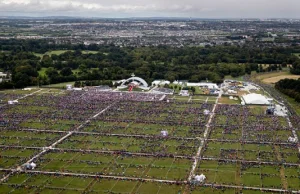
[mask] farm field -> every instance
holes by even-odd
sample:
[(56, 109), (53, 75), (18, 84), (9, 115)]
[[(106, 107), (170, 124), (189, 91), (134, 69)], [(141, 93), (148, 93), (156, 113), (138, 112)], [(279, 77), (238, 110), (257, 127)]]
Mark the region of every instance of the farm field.
[(263, 83), (270, 84), (274, 84), (279, 81), (283, 79), (299, 79), (300, 77), (300, 76), (294, 75), (287, 71), (282, 71), (278, 72), (273, 72), (258, 74), (254, 75), (254, 78), (263, 82)]
[[(258, 106), (242, 106), (228, 101), (228, 97), (199, 95), (188, 97), (132, 92), (100, 92), (95, 90), (85, 91), (68, 91), (56, 89), (35, 89), (31, 91), (17, 90), (0, 91), (0, 108), (0, 193), (138, 193), (142, 194), (187, 193), (191, 194), (210, 193), (286, 193), (299, 190), (300, 162), (298, 144), (289, 142), (287, 138), (299, 133), (298, 129), (292, 128), (289, 123), (289, 118), (265, 115), (265, 108)], [(207, 177), (204, 183), (196, 183), (193, 176), (203, 174)], [(8, 99), (19, 99), (17, 104), (10, 105), (6, 104)], [(37, 165), (34, 169), (27, 169), (26, 165), (33, 162)], [(295, 125), (297, 118), (291, 118), (291, 122)]]
[(272, 77), (264, 79), (263, 78), (263, 82), (269, 84), (274, 84), (279, 81), (283, 79), (299, 79), (300, 77), (299, 75), (282, 75), (278, 76)]

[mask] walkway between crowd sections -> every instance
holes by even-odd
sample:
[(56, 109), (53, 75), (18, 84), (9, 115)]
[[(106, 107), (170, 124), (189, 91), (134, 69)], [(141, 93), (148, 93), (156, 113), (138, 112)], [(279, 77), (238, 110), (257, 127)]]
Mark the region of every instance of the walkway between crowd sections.
[[(24, 95), (24, 96), (18, 98), (13, 100), (13, 101), (17, 101), (25, 98), (32, 95), (37, 93), (43, 90), (44, 89), (39, 89), (41, 90), (38, 90), (32, 93)], [(1, 108), (8, 105), (9, 104), (5, 104), (1, 106), (0, 107)]]
[[(25, 163), (22, 165), (27, 164), (32, 162), (36, 159), (39, 158), (39, 157), (55, 147), (56, 145), (60, 143), (67, 138), (77, 131), (84, 127), (87, 124), (91, 122), (91, 120), (95, 118), (106, 111), (107, 110), (116, 103), (112, 103), (112, 104), (108, 106), (104, 109), (99, 112), (93, 116), (91, 117), (78, 127), (74, 130), (67, 133), (69, 134), (67, 134), (52, 144), (48, 147), (44, 147), (42, 151), (33, 157)], [(6, 180), (13, 172), (12, 172), (0, 180), (0, 182), (2, 182)], [(20, 171), (22, 169), (19, 167), (17, 167), (16, 171)], [(32, 94), (34, 94), (33, 92)]]
[[(285, 145), (289, 146), (290, 145), (294, 145), (294, 143), (282, 142), (259, 141), (249, 140), (242, 140), (236, 139), (238, 140), (230, 139), (212, 139), (208, 138), (207, 141), (221, 142), (230, 143), (237, 143), (256, 144), (264, 144), (281, 145)], [(156, 135), (136, 134), (117, 134), (105, 133), (95, 132), (75, 131), (74, 134), (93, 135), (102, 136), (106, 136), (125, 137), (135, 137), (140, 138), (138, 137), (145, 138), (156, 138), (160, 136)], [(52, 130), (41, 129), (25, 128), (21, 128), (16, 130), (21, 131), (38, 132), (42, 132), (56, 134), (54, 133), (63, 134), (68, 133), (68, 131)], [(189, 137), (181, 137), (169, 136), (168, 139), (185, 140), (203, 140), (203, 138), (201, 137), (193, 137), (195, 138)], [(5, 147), (5, 145), (0, 145), (0, 147)]]
[(155, 86), (147, 92), (151, 93), (154, 89), (158, 88), (158, 86)]
[(205, 103), (207, 103), (209, 99), (209, 97), (207, 97), (205, 101)]
[[(39, 89), (41, 90), (38, 90), (32, 93), (28, 94), (14, 100), (18, 100), (17, 101), (25, 98), (32, 95), (37, 93), (43, 90), (44, 89)], [(13, 171), (11, 172), (5, 176), (1, 179), (0, 178), (0, 182), (2, 182), (8, 178), (10, 178), (8, 177), (14, 173)], [(0, 108), (1, 108), (7, 105), (7, 104), (0, 106)]]
[[(56, 176), (72, 176), (88, 178), (102, 178), (118, 180), (133, 181), (154, 182), (160, 183), (179, 184), (186, 184), (190, 183), (187, 181), (183, 181), (169, 180), (145, 178), (129, 177), (120, 176), (106, 175), (87, 174), (81, 173), (60, 172), (39, 171), (35, 170), (31, 170), (31, 171), (27, 171), (30, 172), (32, 174), (53, 175)], [(224, 188), (241, 189), (250, 190), (265, 191), (283, 193), (299, 193), (299, 191), (293, 191), (281, 189), (269, 188), (254, 187), (242, 186), (231, 185), (215, 184), (211, 184), (205, 183), (207, 184), (201, 184), (201, 186), (216, 188)], [(0, 169), (0, 171), (14, 171), (14, 169)], [(28, 172), (26, 171), (22, 170), (18, 171), (20, 172)]]
[(286, 116), (286, 118), (290, 128), (291, 128), (293, 134), (295, 138), (297, 138), (298, 151), (300, 155), (300, 146), (299, 137), (298, 137), (294, 127), (293, 126), (289, 118), (289, 116)]
[[(74, 130), (74, 134), (90, 135), (105, 136), (124, 137), (149, 138), (163, 138), (167, 139), (186, 140), (202, 140), (202, 138), (198, 137), (193, 138), (191, 137), (182, 137), (170, 136), (166, 138), (161, 136), (162, 135), (156, 135), (138, 134), (115, 134), (107, 133), (93, 132), (75, 131)], [(24, 128), (20, 128), (22, 129), (18, 129), (18, 131), (23, 131), (38, 132), (42, 132), (56, 134), (54, 133), (61, 134), (69, 133), (68, 131), (64, 131), (56, 130), (58, 131), (40, 129)]]
[[(175, 155), (171, 153), (169, 154), (154, 153), (150, 153), (130, 152), (126, 151), (110, 150), (112, 151), (106, 150), (102, 150), (82, 149), (54, 148), (44, 147), (24, 146), (12, 146), (0, 145), (0, 148), (13, 148), (26, 149), (47, 150), (51, 149), (50, 150), (62, 152), (74, 152), (87, 153), (108, 154), (116, 154), (132, 156), (156, 157), (160, 156), (161, 157), (169, 157), (183, 159), (195, 159), (195, 157), (178, 155)], [(240, 162), (246, 164), (254, 164), (275, 165), (296, 166), (298, 166), (298, 164), (294, 163), (276, 162), (262, 161), (253, 160), (255, 161), (248, 160), (234, 159), (222, 159), (218, 158), (200, 157), (200, 155), (198, 159), (214, 161), (233, 162)]]
[[(285, 117), (287, 120), (289, 127), (290, 127), (295, 138), (297, 138), (298, 151), (300, 155), (300, 143), (299, 139), (300, 137), (298, 137), (294, 127), (293, 126), (290, 120), (289, 115), (289, 114), (286, 116)], [(259, 86), (262, 90), (270, 96), (271, 96), (268, 91), (266, 91), (263, 87)], [(287, 107), (286, 104), (283, 103), (278, 101), (277, 99), (273, 99), (279, 104), (283, 104), (286, 108)]]
[(203, 147), (204, 147), (209, 135), (210, 131), (210, 125), (212, 121), (215, 114), (216, 107), (218, 103), (219, 97), (220, 99), (222, 95), (222, 91), (221, 90), (217, 98), (216, 99), (215, 103), (209, 117), (209, 119), (206, 125), (206, 130), (205, 130), (203, 139), (202, 139), (199, 147), (195, 157), (194, 158), (194, 163), (193, 163), (191, 171), (188, 178), (188, 181), (191, 181), (194, 175), (194, 173), (197, 167), (200, 157)]

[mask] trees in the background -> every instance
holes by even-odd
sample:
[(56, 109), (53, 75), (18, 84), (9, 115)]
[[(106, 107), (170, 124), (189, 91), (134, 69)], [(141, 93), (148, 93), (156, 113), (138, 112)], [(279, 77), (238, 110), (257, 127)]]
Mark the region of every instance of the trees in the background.
[(300, 79), (296, 80), (292, 79), (283, 79), (285, 80), (281, 80), (275, 84), (275, 88), (282, 92), (283, 93), (293, 98), (298, 102), (300, 102)]
[[(175, 48), (166, 46), (148, 47), (141, 47), (137, 48), (127, 47), (122, 48), (111, 45), (104, 46), (94, 45), (90, 46), (78, 45), (60, 45), (50, 44), (42, 40), (0, 40), (0, 48), (7, 51), (0, 53), (0, 70), (12, 72), (13, 76), (12, 84), (18, 87), (22, 87), (33, 84), (58, 83), (58, 82), (82, 80), (117, 80), (127, 78), (133, 73), (144, 78), (148, 82), (158, 79), (165, 79), (170, 81), (179, 80), (187, 80), (195, 82), (204, 80), (208, 80), (219, 83), (228, 75), (236, 77), (251, 73), (253, 71), (261, 72), (279, 70), (281, 65), (294, 64), (291, 73), (300, 74), (300, 63), (298, 58), (290, 53), (300, 50), (298, 47), (292, 48), (266, 48), (262, 49), (255, 47), (225, 46), (191, 47)], [(50, 54), (50, 50), (67, 50), (59, 54)], [(87, 49), (91, 49), (98, 52), (88, 53), (81, 52)], [(269, 64), (267, 69), (262, 69), (261, 63)], [(42, 69), (45, 73), (38, 76), (36, 72)], [(26, 71), (21, 68), (23, 66), (30, 70)], [(49, 53), (41, 55), (46, 52)]]

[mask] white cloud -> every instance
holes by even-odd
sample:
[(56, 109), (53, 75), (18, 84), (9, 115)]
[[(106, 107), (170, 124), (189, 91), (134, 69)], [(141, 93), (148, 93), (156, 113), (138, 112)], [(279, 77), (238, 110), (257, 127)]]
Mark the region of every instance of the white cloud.
[(182, 16), (205, 17), (270, 17), (299, 16), (297, 8), (300, 4), (300, 0), (242, 0), (184, 0), (186, 1), (178, 0), (128, 0), (74, 0), (76, 1), (68, 0), (0, 0), (0, 14), (4, 15), (8, 13), (12, 13), (20, 15), (28, 13), (34, 13), (42, 15), (63, 15), (86, 16), (110, 16), (114, 17), (131, 16)]

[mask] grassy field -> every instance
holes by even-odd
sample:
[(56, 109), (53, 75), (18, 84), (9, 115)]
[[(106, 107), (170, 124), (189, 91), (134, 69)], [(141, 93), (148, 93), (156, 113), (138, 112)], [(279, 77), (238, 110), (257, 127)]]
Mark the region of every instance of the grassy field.
[(222, 104), (241, 104), (241, 101), (238, 97), (238, 100), (229, 99), (229, 97), (224, 97), (220, 98), (218, 102)]
[(299, 114), (300, 116), (300, 103), (295, 101), (294, 99), (284, 94), (282, 94), (287, 100), (290, 106), (294, 109), (298, 116)]
[(43, 87), (52, 88), (60, 88), (64, 89), (66, 86), (67, 85), (74, 85), (75, 82), (63, 82), (65, 83), (52, 84), (48, 85), (44, 85)]
[(300, 53), (293, 53), (294, 55), (300, 58)]
[(40, 72), (39, 70), (38, 72), (40, 76), (46, 76), (46, 72), (47, 68), (43, 68), (45, 67), (41, 68)]
[(274, 84), (279, 81), (283, 79), (299, 79), (300, 77), (300, 75), (279, 75), (281, 76), (277, 76), (268, 78), (261, 80), (265, 83), (270, 84)]
[[(41, 58), (45, 55), (49, 55), (50, 56), (55, 54), (56, 55), (60, 55), (66, 52), (71, 51), (69, 52), (74, 52), (74, 50), (52, 50), (54, 51), (49, 51), (43, 54), (37, 53), (33, 53), (34, 55)], [(97, 51), (93, 51), (85, 50), (81, 52), (83, 53), (81, 54), (96, 54), (99, 52)]]
[(272, 72), (257, 74), (253, 77), (256, 77), (254, 78), (260, 80), (264, 82), (264, 80), (269, 79), (280, 76), (282, 77), (287, 76), (287, 77), (293, 75), (290, 72), (286, 71), (281, 71), (279, 72)]

